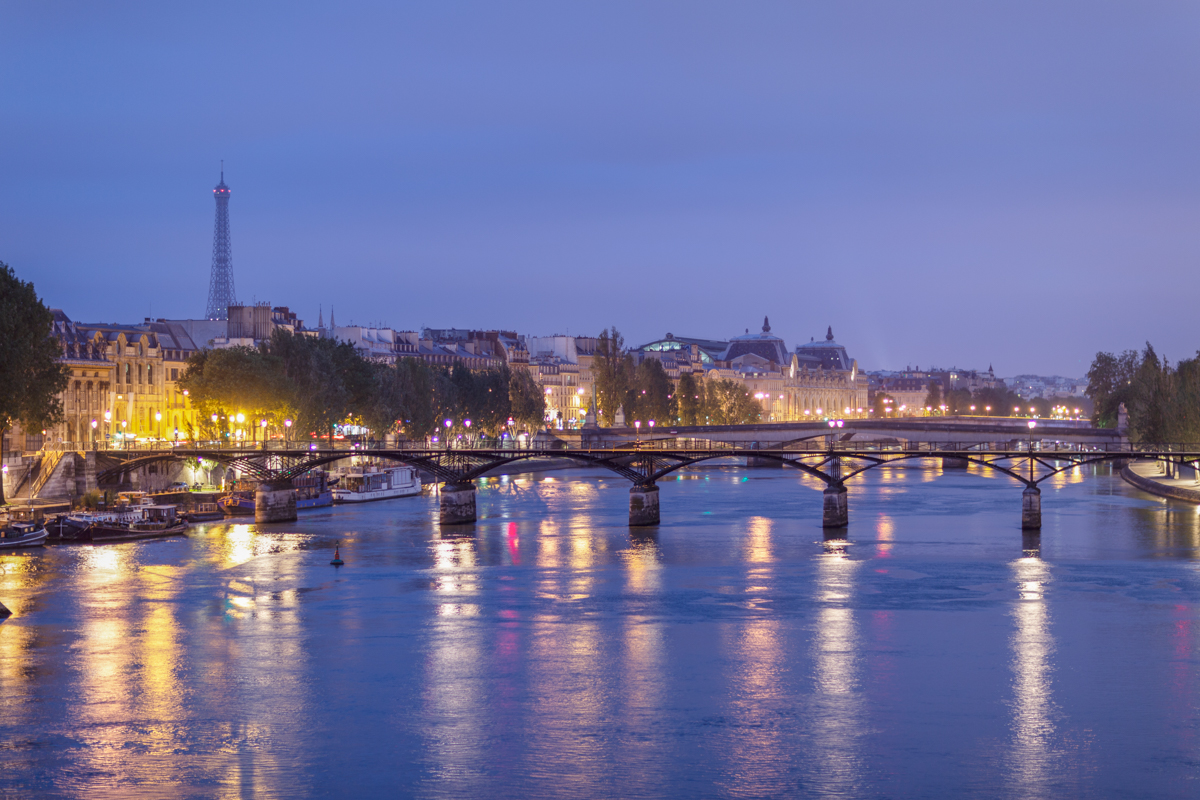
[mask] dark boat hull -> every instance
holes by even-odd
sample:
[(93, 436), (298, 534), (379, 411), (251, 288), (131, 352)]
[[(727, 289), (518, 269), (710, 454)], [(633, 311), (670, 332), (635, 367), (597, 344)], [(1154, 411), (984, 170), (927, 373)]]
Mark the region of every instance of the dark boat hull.
[(85, 537), (79, 537), (81, 541), (86, 539), (94, 544), (113, 542), (132, 541), (146, 539), (161, 538), (185, 534), (187, 527), (187, 523), (180, 523), (167, 528), (155, 529), (146, 529), (131, 527), (114, 526), (94, 524), (87, 531)]

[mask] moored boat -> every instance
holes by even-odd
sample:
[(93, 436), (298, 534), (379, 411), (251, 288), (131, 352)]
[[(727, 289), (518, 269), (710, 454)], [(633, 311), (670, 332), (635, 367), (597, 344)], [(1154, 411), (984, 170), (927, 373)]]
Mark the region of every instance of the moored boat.
[(401, 466), (382, 468), (371, 466), (355, 466), (344, 470), (332, 491), (334, 503), (349, 503), (370, 501), (417, 495), (422, 492), (422, 484), (415, 468), (408, 466)]
[(48, 535), (44, 523), (38, 522), (14, 522), (0, 529), (0, 550), (14, 549), (39, 546), (43, 545)]
[(219, 520), (224, 518), (225, 515), (218, 503), (197, 503), (194, 508), (183, 513), (181, 517), (189, 523)]
[[(293, 479), (294, 490), (296, 495), (296, 510), (303, 510), (331, 506), (334, 500), (326, 472), (317, 470)], [(221, 509), (227, 516), (253, 516), (255, 512), (255, 490), (240, 488), (230, 494), (223, 497), (217, 502)]]
[(139, 517), (127, 522), (99, 522), (92, 524), (81, 538), (85, 538), (95, 543), (101, 543), (165, 537), (184, 534), (188, 526), (187, 522), (179, 519), (177, 506), (172, 505), (139, 506), (140, 513)]

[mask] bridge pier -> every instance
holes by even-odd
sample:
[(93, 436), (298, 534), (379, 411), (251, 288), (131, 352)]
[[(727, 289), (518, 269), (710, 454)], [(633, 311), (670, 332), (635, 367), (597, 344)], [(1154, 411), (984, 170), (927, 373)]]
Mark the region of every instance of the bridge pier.
[(1022, 495), (1022, 529), (1028, 531), (1036, 530), (1041, 531), (1041, 516), (1040, 489), (1035, 486), (1027, 486)]
[(956, 457), (942, 457), (942, 466), (943, 470), (954, 469), (968, 469), (970, 463), (968, 459)]
[(458, 484), (446, 483), (441, 487), (439, 520), (441, 525), (450, 525), (474, 522), (476, 518), (476, 497), (474, 485), (470, 483)]
[(629, 526), (645, 526), (660, 524), (659, 489), (657, 485), (651, 484), (649, 485), (635, 485), (630, 489), (629, 518)]
[(264, 523), (294, 521), (297, 519), (296, 502), (296, 495), (292, 481), (285, 481), (262, 482), (258, 485), (255, 495), (255, 523)]
[(848, 495), (844, 484), (839, 482), (830, 485), (824, 490), (823, 503), (823, 527), (827, 529), (834, 528), (843, 528), (848, 526)]

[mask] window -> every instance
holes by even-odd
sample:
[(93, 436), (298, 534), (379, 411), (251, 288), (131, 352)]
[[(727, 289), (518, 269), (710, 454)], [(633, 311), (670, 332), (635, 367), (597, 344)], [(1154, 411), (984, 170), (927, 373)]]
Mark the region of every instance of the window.
[(143, 384), (143, 367), (140, 363), (137, 369), (137, 380), (139, 385)]
[(178, 381), (178, 374), (179, 370), (176, 368), (171, 368), (171, 381)]
[(153, 385), (153, 365), (147, 365), (147, 384)]

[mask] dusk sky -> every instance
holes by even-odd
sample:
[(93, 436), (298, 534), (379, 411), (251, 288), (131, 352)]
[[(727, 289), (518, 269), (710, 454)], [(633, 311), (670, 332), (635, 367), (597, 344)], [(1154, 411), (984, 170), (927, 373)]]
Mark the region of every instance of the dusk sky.
[(1172, 360), (1200, 349), (1195, 320), (1200, 223), (1200, 6), (1194, 3), (859, 3), (379, 3), (205, 4), (0, 2), (0, 258), (75, 320), (136, 322), (145, 317), (202, 317), (206, 306), (219, 163), (225, 161), (238, 298), (289, 306), (310, 324), (335, 306), (338, 323), (509, 329), (533, 335), (590, 334), (615, 324), (634, 345), (666, 334), (724, 338), (761, 327), (764, 313), (791, 348), (832, 328), (865, 370), (937, 365), (1080, 376), (1097, 350), (1139, 348), (1147, 339)]

